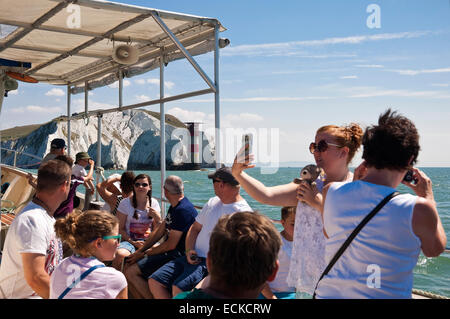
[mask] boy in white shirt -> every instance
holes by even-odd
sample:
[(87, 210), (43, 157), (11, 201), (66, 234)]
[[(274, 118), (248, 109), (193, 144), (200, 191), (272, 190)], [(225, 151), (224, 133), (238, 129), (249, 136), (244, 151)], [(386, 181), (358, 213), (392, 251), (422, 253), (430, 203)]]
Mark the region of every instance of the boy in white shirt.
[[(94, 162), (87, 152), (78, 152), (76, 156), (75, 164), (72, 169), (72, 174), (75, 178), (83, 181), (86, 188), (84, 206), (83, 210), (89, 209), (90, 201), (91, 203), (91, 198), (95, 190), (93, 182)], [(90, 165), (89, 173), (86, 172), (85, 167), (88, 165)]]
[(279, 268), (274, 280), (270, 282), (267, 282), (261, 292), (260, 298), (271, 299), (295, 299), (295, 287), (289, 287), (287, 281), (292, 253), (293, 240), (295, 220), (296, 207), (283, 207), (281, 210), (281, 223), (283, 227), (283, 231), (280, 232), (282, 243), (278, 256)]

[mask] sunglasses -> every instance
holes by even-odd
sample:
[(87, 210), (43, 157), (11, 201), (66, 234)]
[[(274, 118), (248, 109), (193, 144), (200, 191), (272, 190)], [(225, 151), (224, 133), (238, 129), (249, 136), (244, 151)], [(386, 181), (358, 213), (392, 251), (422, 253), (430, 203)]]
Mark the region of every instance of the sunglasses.
[(212, 179), (213, 183), (213, 184), (217, 182), (223, 182), (220, 180), (216, 179)]
[(342, 147), (341, 145), (333, 144), (334, 143), (329, 143), (324, 140), (321, 140), (317, 143), (312, 142), (309, 147), (311, 154), (315, 154), (314, 153), (316, 150), (320, 152), (325, 152), (328, 148), (330, 146)]
[(115, 235), (105, 236), (102, 237), (103, 240), (112, 239), (116, 239), (119, 244), (121, 241), (121, 237), (122, 237), (120, 233), (119, 235)]
[(133, 185), (136, 187), (140, 187), (140, 186), (144, 187), (148, 187), (150, 185), (147, 183), (139, 183), (137, 182)]
[[(121, 241), (121, 236), (122, 238), (121, 234), (117, 235), (112, 235), (100, 237), (104, 240), (111, 239), (116, 239), (119, 244)], [(92, 242), (96, 240), (98, 238), (95, 238), (91, 240), (88, 242)]]

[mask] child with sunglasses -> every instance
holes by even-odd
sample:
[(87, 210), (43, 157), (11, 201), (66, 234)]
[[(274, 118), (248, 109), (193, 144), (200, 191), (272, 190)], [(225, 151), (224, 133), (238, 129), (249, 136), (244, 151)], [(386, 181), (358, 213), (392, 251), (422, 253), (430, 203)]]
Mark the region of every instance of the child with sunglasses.
[(83, 212), (77, 210), (56, 221), (54, 226), (57, 236), (69, 245), (75, 254), (66, 258), (56, 267), (50, 279), (50, 299), (127, 299), (128, 293), (127, 282), (125, 276), (114, 268), (105, 266), (104, 261), (110, 261), (114, 259), (121, 236), (118, 232), (119, 226), (118, 219), (106, 211), (90, 210)]
[(145, 174), (141, 174), (135, 177), (133, 184), (133, 195), (121, 201), (117, 210), (117, 216), (119, 220), (119, 230), (123, 240), (118, 249), (117, 255), (113, 262), (113, 266), (117, 269), (121, 269), (124, 258), (130, 255), (140, 248), (153, 230), (161, 223), (160, 207), (158, 201), (152, 197), (152, 186), (150, 176)]
[(315, 285), (325, 267), (325, 237), (323, 231), (323, 225), (321, 213), (322, 207), (322, 188), (329, 183), (337, 181), (341, 182), (353, 180), (353, 175), (348, 166), (360, 146), (363, 133), (362, 128), (357, 124), (353, 123), (347, 126), (326, 125), (318, 129), (316, 133), (314, 142), (310, 144), (309, 150), (313, 154), (317, 166), (324, 170), (326, 176), (320, 176), (316, 181), (315, 186), (304, 183), (299, 185), (292, 182), (287, 184), (268, 187), (243, 171), (256, 166), (250, 163), (255, 159), (253, 154), (245, 155), (245, 146), (237, 153), (232, 169), (233, 175), (249, 195), (256, 200), (264, 204), (276, 206), (296, 206), (294, 237), (291, 260), (287, 282), (289, 286), (296, 287), (296, 291), (303, 297), (311, 298), (315, 287)]

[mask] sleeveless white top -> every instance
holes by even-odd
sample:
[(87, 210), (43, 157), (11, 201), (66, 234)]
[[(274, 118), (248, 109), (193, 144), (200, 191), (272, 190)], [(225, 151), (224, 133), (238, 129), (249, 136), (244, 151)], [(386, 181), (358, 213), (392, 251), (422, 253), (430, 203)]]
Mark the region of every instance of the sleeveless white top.
[[(411, 298), (413, 282), (413, 269), (416, 264), (421, 248), (421, 241), (414, 233), (412, 227), (412, 216), (417, 197), (410, 194), (403, 194), (395, 197), (383, 207), (361, 231), (355, 238), (327, 275), (320, 281), (316, 293), (317, 298)], [(326, 244), (326, 263), (330, 261), (349, 235), (365, 216), (385, 197), (396, 190), (390, 187), (368, 183), (363, 181), (358, 181), (350, 183), (332, 183), (327, 193), (324, 209), (324, 226), (329, 238)]]
[[(314, 291), (317, 282), (326, 266), (325, 261), (325, 237), (323, 233), (323, 226), (321, 213), (308, 205), (299, 201), (297, 207), (296, 212), (293, 241), (292, 253), (287, 282), (290, 287), (295, 287), (297, 292), (305, 292), (312, 295)], [(324, 184), (323, 177), (319, 177), (316, 181), (318, 191), (321, 192)]]

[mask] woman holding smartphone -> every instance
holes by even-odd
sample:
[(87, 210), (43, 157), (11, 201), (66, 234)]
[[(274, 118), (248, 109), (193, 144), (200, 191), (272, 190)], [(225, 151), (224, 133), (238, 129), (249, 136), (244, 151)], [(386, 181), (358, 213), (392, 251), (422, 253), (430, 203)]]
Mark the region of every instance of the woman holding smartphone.
[(339, 181), (353, 181), (353, 175), (348, 166), (360, 146), (363, 133), (362, 127), (353, 123), (347, 126), (326, 125), (317, 130), (314, 141), (310, 145), (309, 149), (313, 156), (318, 167), (322, 168), (325, 174), (316, 180), (316, 186), (312, 186), (307, 183), (297, 184), (293, 182), (287, 184), (268, 187), (244, 171), (255, 166), (251, 162), (254, 158), (253, 154), (245, 156), (246, 145), (240, 150), (235, 159), (232, 169), (233, 176), (238, 180), (240, 184), (251, 197), (261, 203), (274, 206), (296, 206), (296, 214), (293, 245), (290, 270), (288, 277), (288, 284), (295, 287), (298, 293), (305, 293), (312, 296), (316, 283), (325, 267), (325, 236), (323, 232), (323, 223), (320, 211), (322, 206), (322, 188), (329, 183)]

